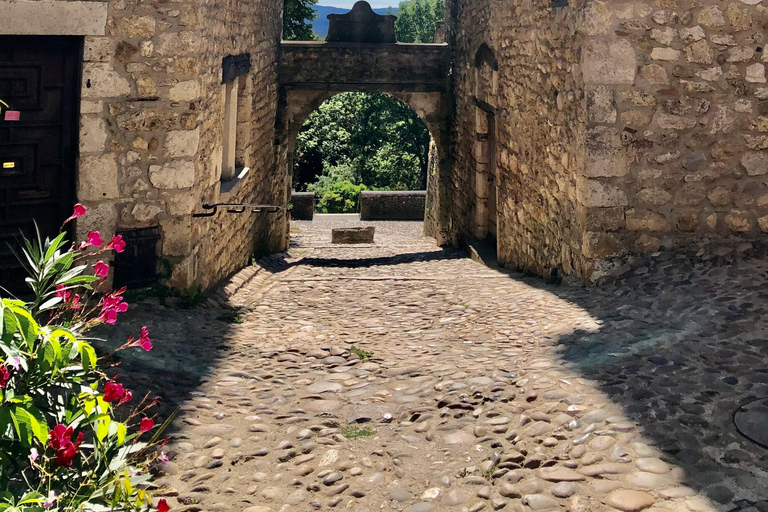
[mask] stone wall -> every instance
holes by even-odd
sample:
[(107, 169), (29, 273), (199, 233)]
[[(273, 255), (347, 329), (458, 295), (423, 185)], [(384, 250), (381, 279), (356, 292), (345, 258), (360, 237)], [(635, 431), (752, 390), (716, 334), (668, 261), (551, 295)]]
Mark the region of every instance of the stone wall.
[(768, 8), (759, 0), (662, 1), (658, 2), (592, 2), (585, 11), (583, 63), (588, 97), (588, 163), (579, 186), (581, 209), (589, 223), (585, 244), (586, 265), (583, 271), (590, 281), (622, 271), (626, 265), (644, 261), (640, 255), (666, 250), (690, 252), (702, 257), (729, 256), (749, 251), (764, 241), (768, 225), (768, 151), (768, 88), (765, 69), (765, 29), (768, 24)]
[[(254, 252), (265, 253), (286, 248), (287, 220), (285, 214), (255, 216), (220, 213), (211, 218), (197, 219), (190, 217), (202, 204), (222, 200), (285, 205), (284, 175), (275, 174), (273, 141), (277, 100), (277, 60), (282, 3), (278, 0), (189, 0), (155, 3), (125, 0), (91, 3), (107, 7), (104, 31), (93, 29), (93, 16), (79, 24), (73, 7), (83, 2), (32, 2), (40, 15), (55, 12), (70, 35), (85, 35), (82, 77), (78, 200), (89, 208), (89, 213), (76, 224), (79, 235), (96, 228), (106, 236), (128, 229), (159, 226), (162, 235), (159, 252), (170, 284), (178, 288), (197, 286), (205, 288), (247, 263)], [(237, 160), (252, 170), (236, 183), (221, 184), (223, 121), (222, 59), (228, 54), (250, 53), (251, 71), (242, 78), (238, 106)], [(55, 34), (56, 26), (41, 25), (37, 34)], [(1, 33), (14, 33), (6, 27)]]
[(413, 220), (420, 221), (425, 219), (425, 211), (427, 195), (427, 191), (365, 191), (360, 193), (360, 220)]
[(569, 8), (551, 9), (539, 2), (521, 1), (511, 3), (498, 0), (456, 0), (448, 5), (447, 36), (452, 43), (455, 106), (450, 146), (452, 157), (448, 197), (452, 198), (450, 225), (456, 239), (491, 236), (496, 221), (498, 256), (502, 265), (548, 276), (555, 271), (567, 274), (578, 272), (581, 256), (576, 196), (576, 170), (583, 165), (585, 157), (585, 108), (579, 56), (581, 48), (577, 31), (582, 1), (570, 2)]

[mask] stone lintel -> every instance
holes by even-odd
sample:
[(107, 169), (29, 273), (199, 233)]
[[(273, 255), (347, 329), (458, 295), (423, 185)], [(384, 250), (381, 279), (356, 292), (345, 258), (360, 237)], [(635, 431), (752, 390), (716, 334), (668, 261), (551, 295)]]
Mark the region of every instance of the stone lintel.
[(38, 1), (16, 0), (0, 1), (0, 35), (68, 35), (101, 36), (106, 34), (107, 12), (108, 6), (107, 2), (85, 1), (60, 1), (42, 0)]

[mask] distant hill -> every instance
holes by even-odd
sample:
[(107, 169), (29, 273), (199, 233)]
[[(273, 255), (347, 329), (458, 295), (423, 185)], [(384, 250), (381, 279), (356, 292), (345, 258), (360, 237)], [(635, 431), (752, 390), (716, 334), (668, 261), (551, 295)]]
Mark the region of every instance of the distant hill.
[[(326, 38), (329, 26), (329, 21), (327, 17), (330, 14), (343, 14), (349, 12), (349, 9), (329, 6), (316, 5), (312, 7), (317, 11), (318, 15), (313, 24), (313, 31), (322, 39)], [(387, 14), (388, 10), (387, 8), (378, 8), (373, 10), (379, 14)], [(397, 8), (393, 6), (392, 10), (394, 14), (397, 14)], [(392, 1), (396, 4), (399, 2)]]

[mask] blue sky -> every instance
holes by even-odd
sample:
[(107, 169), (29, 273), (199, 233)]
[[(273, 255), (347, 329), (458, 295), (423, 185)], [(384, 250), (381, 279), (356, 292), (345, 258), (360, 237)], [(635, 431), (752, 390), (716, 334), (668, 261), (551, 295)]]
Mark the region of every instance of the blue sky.
[[(357, 0), (321, 0), (317, 3), (320, 5), (337, 7), (344, 8), (351, 8)], [(373, 8), (388, 7), (397, 7), (399, 0), (367, 0)]]

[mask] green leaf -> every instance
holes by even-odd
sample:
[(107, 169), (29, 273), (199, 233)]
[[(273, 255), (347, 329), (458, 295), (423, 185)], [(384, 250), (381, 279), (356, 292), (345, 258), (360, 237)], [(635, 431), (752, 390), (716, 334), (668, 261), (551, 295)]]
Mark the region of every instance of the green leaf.
[(125, 441), (126, 436), (127, 432), (127, 426), (123, 423), (117, 423), (117, 430), (116, 432), (118, 445), (122, 445)]
[(21, 505), (35, 503), (40, 503), (45, 501), (45, 497), (41, 493), (33, 491), (28, 493), (24, 495), (18, 503), (18, 505)]
[(95, 351), (91, 345), (85, 342), (81, 342), (80, 347), (80, 352), (83, 369), (87, 371), (96, 367), (97, 357)]
[(39, 410), (33, 406), (27, 404), (26, 408), (17, 406), (11, 414), (17, 429), (20, 439), (27, 440), (27, 444), (31, 444), (32, 438), (37, 438), (41, 443), (45, 443), (48, 435), (48, 428), (45, 419)]
[(66, 236), (66, 232), (61, 232), (55, 239), (51, 241), (46, 252), (44, 256), (44, 260), (49, 260), (53, 257), (55, 253), (64, 243), (64, 237)]
[(100, 419), (97, 422), (96, 435), (99, 441), (103, 441), (105, 439), (109, 432), (111, 420), (108, 416), (105, 416)]

